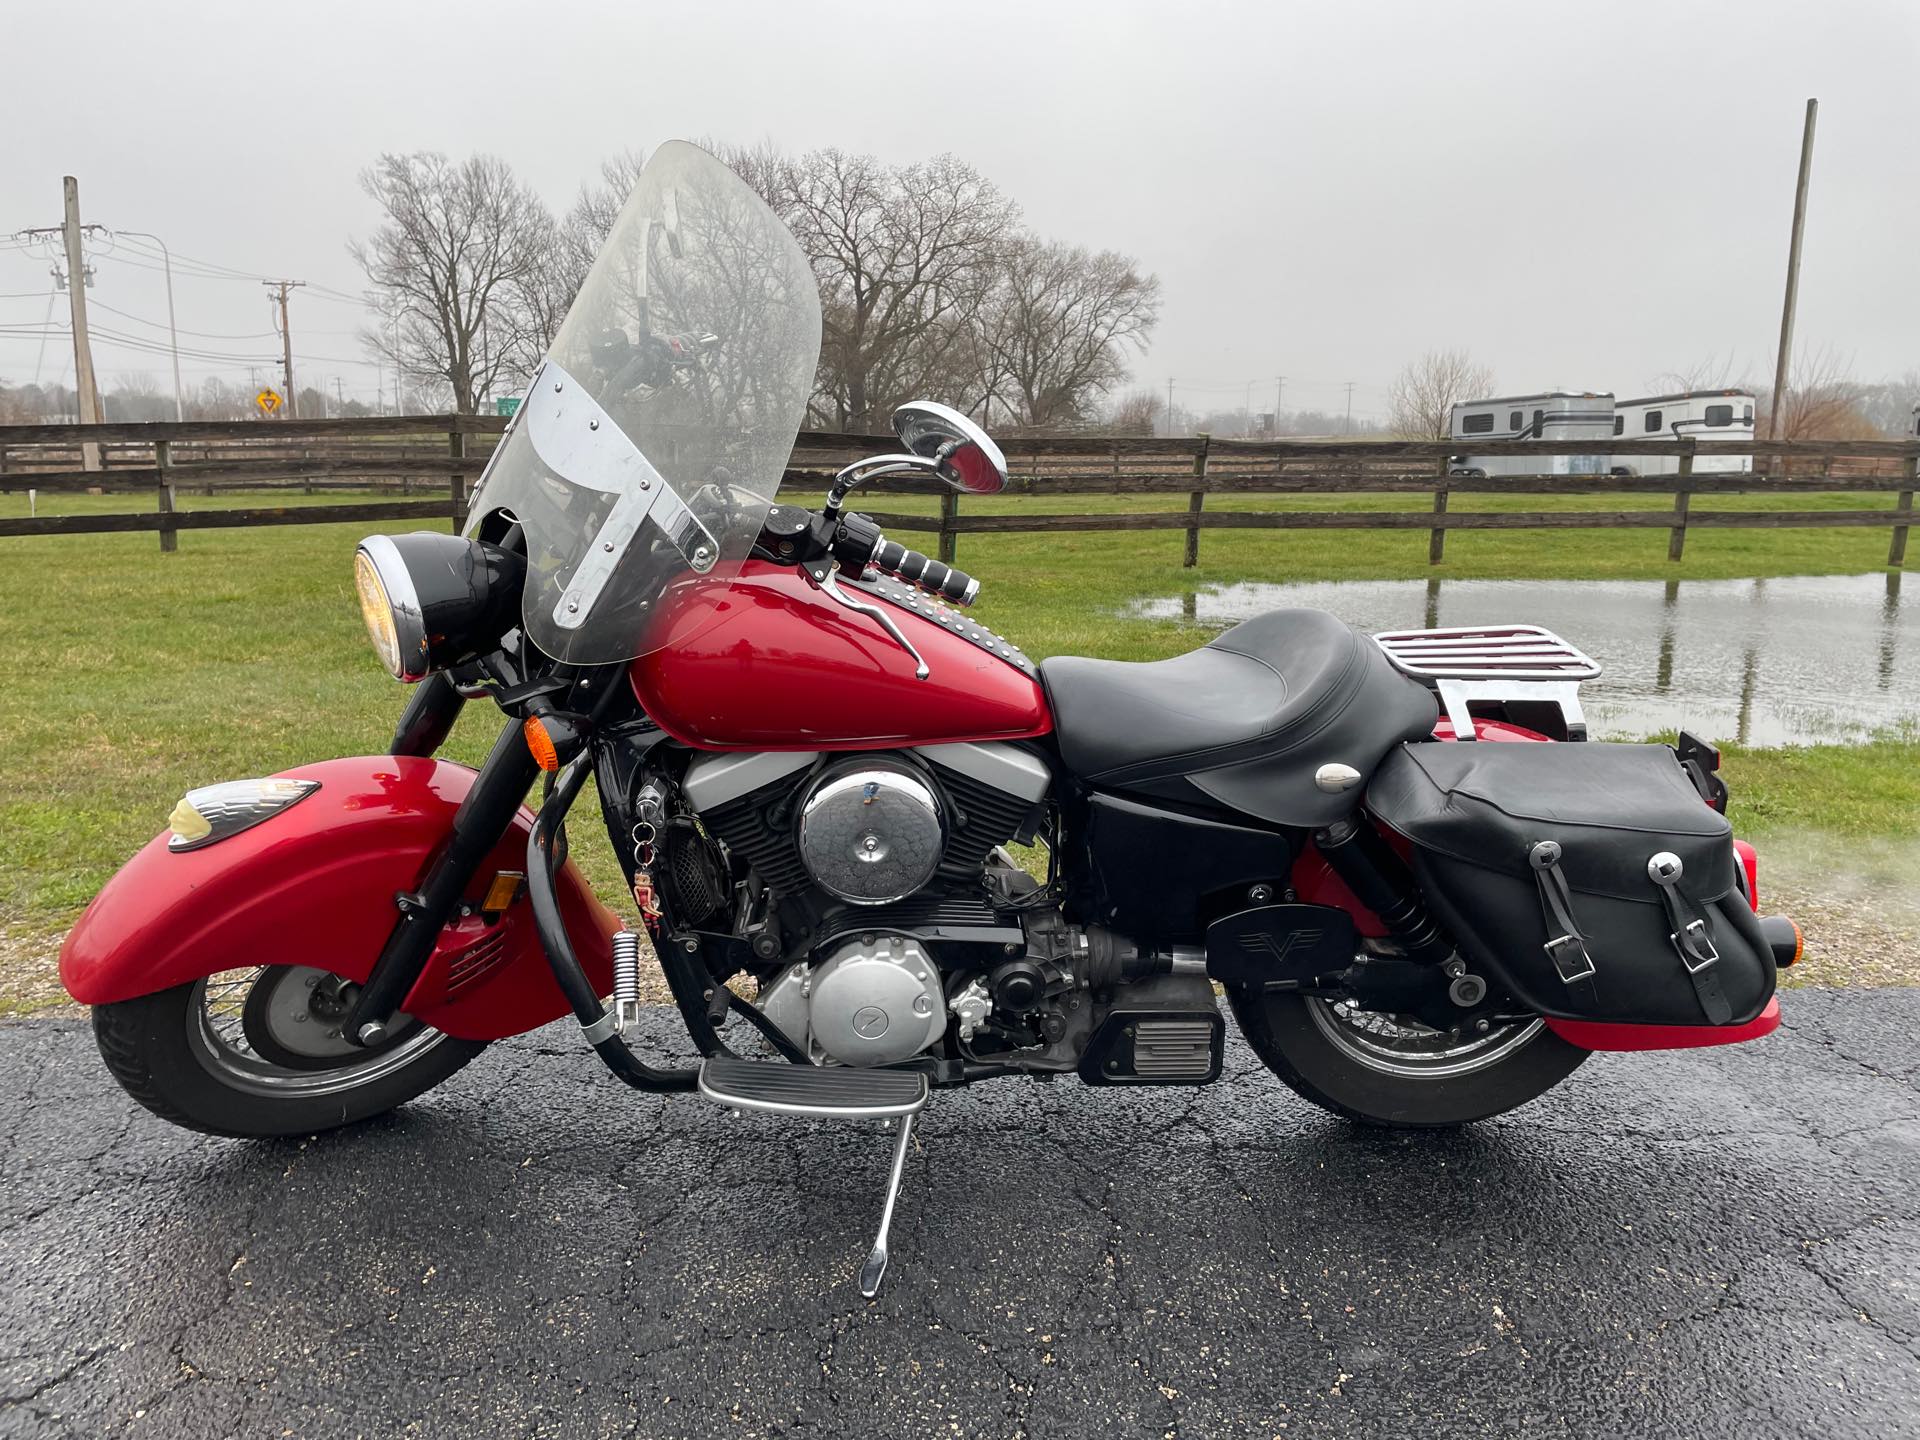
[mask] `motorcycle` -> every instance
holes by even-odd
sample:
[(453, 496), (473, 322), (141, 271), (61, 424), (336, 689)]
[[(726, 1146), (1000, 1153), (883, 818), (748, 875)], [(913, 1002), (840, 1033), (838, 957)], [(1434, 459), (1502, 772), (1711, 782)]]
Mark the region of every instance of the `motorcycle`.
[[(971, 419), (930, 401), (894, 413), (899, 449), (846, 464), (816, 509), (777, 498), (816, 374), (821, 305), (806, 255), (755, 193), (704, 151), (673, 143), (650, 160), (476, 488), (464, 532), (370, 536), (353, 558), (356, 590), (377, 657), (413, 691), (386, 751), (193, 790), (83, 914), (60, 955), (65, 988), (91, 1011), (105, 1064), (135, 1100), (176, 1125), (232, 1137), (294, 1136), (375, 1116), (434, 1088), (492, 1042), (568, 1017), (618, 1081), (747, 1110), (894, 1124), (878, 1237), (860, 1281), (874, 1295), (913, 1125), (935, 1089), (1010, 1076), (1108, 1086), (1208, 1085), (1221, 1075), (1227, 1006), (1255, 1054), (1290, 1088), (1340, 1117), (1387, 1127), (1451, 1126), (1502, 1113), (1559, 1084), (1593, 1052), (1720, 1044), (1762, 1037), (1779, 1024), (1775, 976), (1801, 949), (1791, 920), (1759, 917), (1756, 857), (1731, 836), (1716, 751), (1687, 734), (1676, 747), (1587, 741), (1578, 688), (1598, 667), (1573, 645), (1535, 626), (1364, 633), (1321, 611), (1278, 610), (1234, 627), (1187, 655), (1145, 663), (1028, 656), (972, 616), (978, 581), (895, 541), (846, 503), (858, 484), (911, 477), (986, 496), (1007, 483), (1003, 453)], [(567, 855), (566, 819), (590, 778), (640, 926), (630, 930), (594, 897)], [(695, 1057), (667, 1065), (634, 1053), (643, 938), (658, 959)], [(477, 771), (435, 755), (466, 703), (491, 701), (507, 720)]]

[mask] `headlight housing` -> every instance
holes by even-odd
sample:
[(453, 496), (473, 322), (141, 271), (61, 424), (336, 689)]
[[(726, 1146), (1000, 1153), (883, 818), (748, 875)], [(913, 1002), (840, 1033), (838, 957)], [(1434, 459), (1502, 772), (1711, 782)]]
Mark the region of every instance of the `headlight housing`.
[(418, 532), (397, 536), (374, 535), (361, 542), (355, 553), (355, 589), (375, 651), (394, 678), (411, 683), (491, 649), (516, 622), (524, 578), (524, 560), (517, 553), (486, 543), (434, 532)]

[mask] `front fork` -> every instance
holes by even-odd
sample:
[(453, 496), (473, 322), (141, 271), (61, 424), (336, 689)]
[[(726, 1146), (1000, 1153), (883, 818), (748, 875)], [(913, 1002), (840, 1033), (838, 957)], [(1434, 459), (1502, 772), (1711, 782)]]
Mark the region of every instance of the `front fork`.
[[(441, 930), (452, 919), (473, 876), (509, 825), (541, 771), (527, 744), (521, 722), (510, 717), (468, 793), (454, 812), (447, 844), (430, 863), (415, 892), (394, 897), (400, 914), (342, 1029), (362, 1047), (380, 1043), (429, 960)], [(690, 1069), (660, 1069), (638, 1060), (609, 1026), (603, 1028), (600, 1004), (576, 957), (561, 918), (554, 880), (558, 828), (586, 776), (588, 761), (583, 755), (565, 769), (536, 821), (529, 844), (528, 889), (540, 945), (589, 1040), (615, 1074), (635, 1088), (664, 1091), (692, 1090), (697, 1073)], [(430, 756), (447, 737), (465, 701), (443, 672), (420, 683), (397, 725), (390, 751), (397, 755)], [(598, 708), (612, 698), (611, 686)]]
[[(343, 1024), (343, 1034), (360, 1046), (377, 1045), (387, 1037), (395, 1015), (427, 965), (439, 935), (453, 917), (475, 872), (507, 829), (540, 772), (517, 721), (509, 720), (453, 817), (447, 843), (428, 866), (415, 891), (394, 896), (399, 916)], [(422, 681), (401, 717), (390, 752), (396, 755), (430, 756), (446, 738), (465, 701), (447, 677), (441, 673)]]

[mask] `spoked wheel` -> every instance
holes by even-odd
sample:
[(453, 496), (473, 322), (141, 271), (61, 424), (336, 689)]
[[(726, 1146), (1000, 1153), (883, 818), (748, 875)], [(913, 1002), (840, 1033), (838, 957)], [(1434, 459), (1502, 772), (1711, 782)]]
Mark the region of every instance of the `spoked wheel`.
[(1266, 1066), (1300, 1095), (1337, 1114), (1362, 1123), (1404, 1128), (1452, 1126), (1502, 1113), (1539, 1096), (1570, 1074), (1590, 1053), (1559, 1038), (1538, 1018), (1493, 1025), (1487, 1032), (1436, 1030), (1408, 1017), (1365, 1011), (1348, 1002), (1295, 995), (1229, 991), (1230, 1002), (1241, 1029)]
[(404, 1017), (379, 1046), (361, 1048), (344, 1039), (343, 1027), (356, 987), (325, 971), (305, 966), (264, 966), (228, 971), (146, 997), (94, 1007), (96, 1039), (113, 1075), (134, 1098), (158, 1115), (186, 1128), (236, 1137), (276, 1137), (313, 1133), (381, 1114), (434, 1087), (477, 1055), (485, 1043), (458, 1040)]

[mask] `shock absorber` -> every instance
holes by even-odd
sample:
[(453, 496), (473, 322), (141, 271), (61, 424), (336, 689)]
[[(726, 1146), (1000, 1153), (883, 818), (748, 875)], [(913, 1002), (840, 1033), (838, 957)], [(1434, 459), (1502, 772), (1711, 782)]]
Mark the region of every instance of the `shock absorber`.
[(623, 928), (611, 937), (615, 1032), (623, 1032), (638, 1020), (639, 1006), (639, 937), (632, 931)]
[(1453, 948), (1432, 917), (1406, 865), (1364, 817), (1340, 820), (1314, 834), (1317, 847), (1332, 869), (1361, 903), (1378, 915), (1410, 959), (1429, 964), (1442, 965), (1453, 956)]

